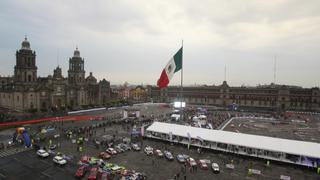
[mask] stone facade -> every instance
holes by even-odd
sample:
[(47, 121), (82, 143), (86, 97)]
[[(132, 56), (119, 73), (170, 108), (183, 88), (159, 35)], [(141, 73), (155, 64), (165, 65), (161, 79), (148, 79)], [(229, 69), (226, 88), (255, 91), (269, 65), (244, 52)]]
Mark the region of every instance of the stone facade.
[(43, 111), (59, 109), (77, 109), (86, 106), (101, 106), (107, 104), (110, 100), (110, 82), (104, 79), (98, 82), (91, 72), (89, 76), (85, 79), (84, 59), (80, 57), (80, 52), (77, 47), (73, 56), (69, 60), (69, 64), (68, 77), (63, 77), (62, 70), (59, 66), (54, 70), (53, 75), (49, 75), (48, 77), (37, 77), (36, 52), (31, 50), (29, 41), (26, 38), (22, 43), (21, 49), (16, 52), (16, 64), (14, 68), (14, 76), (10, 77), (0, 77), (0, 106), (14, 110), (22, 111), (35, 110), (41, 110)]
[[(319, 88), (304, 88), (295, 86), (277, 85), (272, 84), (267, 86), (247, 87), (230, 87), (225, 80), (222, 85), (216, 86), (207, 86), (183, 87), (183, 100), (188, 104), (211, 105), (227, 107), (233, 104), (246, 108), (261, 108), (273, 110), (290, 110), (313, 111), (320, 111), (320, 92)], [(179, 100), (180, 94), (180, 87), (176, 87), (172, 86), (161, 90), (157, 87), (153, 86), (148, 86), (148, 97), (154, 102), (162, 102), (171, 103)]]

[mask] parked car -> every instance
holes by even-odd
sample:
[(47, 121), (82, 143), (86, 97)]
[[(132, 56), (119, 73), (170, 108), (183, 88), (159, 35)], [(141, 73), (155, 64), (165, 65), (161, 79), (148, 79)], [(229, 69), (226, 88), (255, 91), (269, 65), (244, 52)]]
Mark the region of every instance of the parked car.
[(48, 147), (50, 148), (48, 149), (53, 150), (57, 148), (57, 145), (55, 144), (53, 144)]
[(116, 165), (115, 165), (110, 169), (113, 171), (117, 173), (120, 173), (123, 169), (124, 171), (125, 167)]
[(178, 162), (183, 163), (185, 163), (187, 158), (189, 158), (189, 156), (184, 154), (178, 154), (176, 158), (177, 158)]
[(213, 172), (215, 173), (219, 173), (220, 172), (219, 165), (216, 163), (212, 163), (211, 167)]
[(87, 171), (87, 166), (80, 166), (77, 170), (75, 174), (76, 175), (74, 176), (79, 178), (84, 176)]
[(131, 147), (126, 144), (122, 143), (118, 145), (122, 148), (122, 149), (126, 151), (131, 150)]
[(40, 149), (37, 151), (37, 155), (44, 158), (49, 156), (49, 153), (46, 151), (42, 149)]
[(117, 151), (113, 148), (109, 148), (105, 151), (108, 153), (112, 155), (116, 155), (117, 153)]
[(85, 155), (81, 157), (80, 161), (83, 163), (88, 163), (90, 160), (90, 156)]
[(153, 148), (150, 146), (146, 146), (144, 150), (144, 152), (148, 155), (153, 155)]
[(105, 159), (104, 160), (112, 158), (110, 157), (112, 156), (108, 153), (106, 152), (102, 152), (99, 154), (99, 158)]
[(53, 159), (53, 162), (60, 165), (64, 165), (68, 162), (62, 157), (60, 156), (55, 156)]
[(91, 157), (89, 162), (90, 163), (88, 164), (95, 165), (99, 163), (101, 159), (93, 157)]
[(197, 166), (197, 164), (195, 160), (193, 158), (189, 157), (188, 159), (187, 157), (187, 162), (189, 165), (190, 166)]
[(96, 167), (92, 167), (90, 171), (90, 173), (88, 177), (89, 180), (96, 180), (98, 175), (98, 168)]
[(136, 151), (140, 151), (142, 149), (137, 145), (139, 144), (132, 144), (132, 149)]
[(166, 159), (171, 161), (175, 159), (174, 158), (171, 152), (167, 151), (164, 151), (164, 155)]
[(122, 146), (118, 145), (117, 146), (116, 145), (114, 149), (118, 152), (116, 153), (121, 153), (126, 151), (120, 147)]
[(207, 170), (208, 168), (208, 166), (205, 160), (200, 160), (198, 161), (198, 165), (199, 165), (201, 169)]
[(158, 157), (163, 157), (164, 156), (162, 152), (160, 151), (162, 150), (156, 149), (154, 152), (154, 154)]

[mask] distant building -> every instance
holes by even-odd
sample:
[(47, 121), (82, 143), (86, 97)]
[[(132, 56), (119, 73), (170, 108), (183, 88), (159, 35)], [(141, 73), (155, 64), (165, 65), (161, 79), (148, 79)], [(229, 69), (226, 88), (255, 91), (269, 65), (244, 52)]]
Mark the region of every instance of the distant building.
[(141, 86), (136, 86), (136, 87), (130, 90), (130, 100), (131, 100), (135, 102), (146, 102), (148, 98), (147, 97), (147, 89)]
[(130, 87), (124, 86), (118, 86), (120, 87), (113, 88), (113, 90), (112, 91), (117, 94), (117, 99), (124, 100), (128, 100), (130, 97)]
[(63, 77), (61, 68), (59, 66), (54, 70), (53, 75), (49, 75), (48, 77), (37, 77), (36, 52), (31, 50), (29, 42), (26, 37), (22, 44), (21, 49), (16, 52), (16, 64), (14, 68), (14, 75), (11, 77), (0, 77), (0, 106), (3, 107), (15, 110), (23, 111), (32, 110), (41, 110), (43, 111), (68, 108), (69, 109), (75, 109), (86, 106), (99, 106), (104, 105), (110, 101), (110, 82), (104, 79), (98, 82), (91, 72), (89, 76), (85, 77), (84, 59), (80, 56), (80, 52), (77, 47), (73, 56), (69, 60), (69, 64), (68, 77)]
[(128, 83), (124, 83), (126, 84), (118, 86), (113, 86), (112, 88), (112, 92), (115, 94), (117, 94), (117, 99), (122, 100), (126, 100), (131, 102), (132, 103), (146, 102), (148, 99), (147, 88), (145, 88), (141, 85), (136, 86), (134, 85), (128, 85)]
[[(183, 87), (183, 100), (188, 104), (213, 105), (227, 107), (236, 104), (240, 107), (247, 108), (261, 108), (273, 110), (292, 110), (315, 111), (320, 111), (320, 93), (319, 88), (304, 88), (295, 86), (279, 85), (272, 84), (267, 86), (247, 87), (230, 87), (225, 80), (222, 85), (216, 86), (193, 86)], [(180, 86), (171, 86), (161, 90), (155, 86), (148, 86), (148, 97), (154, 101), (152, 102), (162, 102), (171, 103), (179, 100), (180, 94)]]

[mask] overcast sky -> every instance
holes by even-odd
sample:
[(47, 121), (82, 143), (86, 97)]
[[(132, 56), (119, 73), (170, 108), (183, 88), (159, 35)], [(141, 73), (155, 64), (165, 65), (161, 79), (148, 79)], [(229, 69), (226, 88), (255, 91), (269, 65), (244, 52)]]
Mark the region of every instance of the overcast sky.
[[(15, 51), (20, 48), (26, 34), (31, 44), (31, 48), (37, 52), (38, 76), (48, 76), (58, 64), (63, 68), (63, 75), (67, 77), (68, 60), (73, 54), (74, 49), (77, 45), (85, 62), (86, 76), (91, 72), (99, 79), (105, 78), (113, 84), (122, 84), (126, 81), (132, 84), (146, 84), (155, 85), (164, 67), (169, 60), (180, 47), (182, 38), (184, 42), (184, 84), (188, 85), (201, 84), (221, 84), (224, 79), (224, 71), (226, 66), (227, 81), (231, 86), (269, 84), (274, 81), (274, 64), (276, 56), (276, 83), (311, 87), (320, 85), (320, 0), (271, 0), (240, 1), (236, 0), (196, 0), (192, 1), (186, 0), (177, 1), (171, 0), (126, 0), (103, 0), (99, 1), (87, 0), (57, 0), (53, 1), (37, 0), (2, 0), (0, 7), (0, 76), (13, 75), (13, 69), (15, 62)], [(172, 84), (179, 84), (180, 78), (179, 74), (173, 77)]]

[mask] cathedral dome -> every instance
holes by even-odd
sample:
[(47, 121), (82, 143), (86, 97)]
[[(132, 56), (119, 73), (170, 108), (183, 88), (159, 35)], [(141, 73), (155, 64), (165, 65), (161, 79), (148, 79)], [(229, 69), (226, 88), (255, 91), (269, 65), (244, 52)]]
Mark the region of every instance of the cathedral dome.
[(28, 38), (26, 36), (25, 39), (22, 43), (21, 46), (22, 44), (22, 48), (20, 49), (24, 49), (31, 50), (30, 46), (30, 42), (26, 39)]
[(80, 57), (80, 50), (79, 52), (78, 47), (76, 47), (76, 50), (74, 52), (74, 57)]

